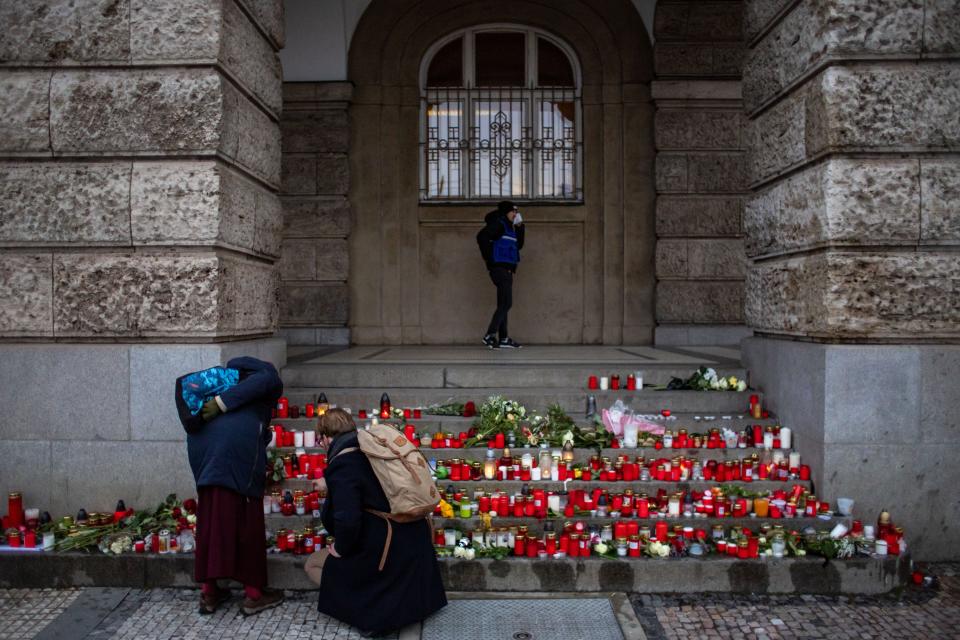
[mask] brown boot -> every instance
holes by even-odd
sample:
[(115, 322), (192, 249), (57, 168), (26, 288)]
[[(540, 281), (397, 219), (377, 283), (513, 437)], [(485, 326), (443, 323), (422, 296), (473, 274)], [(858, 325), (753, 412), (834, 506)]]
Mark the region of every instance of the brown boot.
[(199, 608), (200, 615), (207, 615), (215, 613), (218, 607), (229, 599), (231, 595), (229, 590), (221, 589), (217, 589), (216, 593), (210, 594), (201, 593)]
[(244, 599), (241, 609), (242, 613), (246, 616), (254, 615), (263, 611), (277, 606), (283, 603), (284, 599), (284, 595), (282, 591), (270, 589), (263, 589), (261, 598), (255, 600), (248, 598)]

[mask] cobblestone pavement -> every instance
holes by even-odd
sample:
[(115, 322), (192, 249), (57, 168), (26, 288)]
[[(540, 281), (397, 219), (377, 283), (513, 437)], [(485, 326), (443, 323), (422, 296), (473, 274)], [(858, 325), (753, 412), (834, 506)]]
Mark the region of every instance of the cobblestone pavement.
[(10, 589), (0, 591), (0, 640), (25, 640), (31, 638), (63, 613), (74, 601), (80, 593), (79, 589)]
[[(939, 590), (909, 586), (902, 593), (873, 597), (813, 596), (782, 596), (703, 594), (665, 596), (633, 594), (630, 598), (648, 640), (691, 638), (812, 639), (889, 638), (898, 640), (960, 638), (960, 562), (934, 565), (931, 571), (941, 579)], [(0, 640), (55, 640), (59, 638), (102, 640), (195, 640), (224, 637), (246, 640), (298, 639), (341, 640), (361, 638), (355, 629), (317, 613), (315, 593), (291, 593), (283, 606), (246, 619), (239, 611), (240, 593), (212, 617), (196, 613), (198, 591), (171, 589), (138, 590), (116, 589), (90, 589), (36, 590), (0, 590)], [(461, 639), (471, 620), (448, 626), (451, 638)], [(531, 602), (531, 607), (550, 609)], [(531, 640), (549, 640), (541, 635)], [(560, 636), (553, 640), (574, 640)]]
[(960, 638), (960, 563), (941, 563), (930, 567), (940, 579), (939, 590), (909, 586), (900, 594), (893, 593), (881, 596), (743, 596), (722, 594), (665, 596), (633, 594), (631, 600), (648, 640), (699, 638), (814, 639), (928, 639), (933, 640)]

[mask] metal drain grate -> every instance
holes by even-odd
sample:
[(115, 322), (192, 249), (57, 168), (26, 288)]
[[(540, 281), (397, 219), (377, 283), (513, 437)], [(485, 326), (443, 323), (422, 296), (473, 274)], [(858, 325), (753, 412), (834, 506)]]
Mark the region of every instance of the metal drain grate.
[(420, 640), (623, 640), (623, 635), (609, 600), (605, 598), (544, 598), (540, 599), (454, 599), (442, 610), (424, 622)]

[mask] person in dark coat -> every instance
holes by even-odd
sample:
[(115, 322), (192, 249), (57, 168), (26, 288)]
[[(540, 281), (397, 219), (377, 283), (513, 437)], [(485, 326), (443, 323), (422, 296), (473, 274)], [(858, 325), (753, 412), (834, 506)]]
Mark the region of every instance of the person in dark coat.
[(239, 370), (239, 383), (205, 402), (201, 411), (202, 422), (186, 422), (188, 456), (198, 489), (197, 540), (195, 559), (195, 580), (201, 584), (200, 614), (213, 613), (230, 595), (228, 590), (219, 589), (217, 579), (231, 578), (244, 585), (245, 595), (242, 610), (247, 616), (278, 605), (283, 601), (283, 593), (266, 589), (267, 575), (263, 500), (266, 472), (266, 447), (271, 440), (270, 425), (272, 410), (282, 393), (282, 382), (273, 364), (250, 357), (239, 357), (228, 361), (227, 368)]
[(333, 409), (320, 418), (318, 430), (329, 461), (324, 474), (328, 494), (321, 513), (322, 523), (335, 542), (326, 551), (313, 554), (305, 569), (313, 581), (320, 583), (318, 610), (358, 628), (367, 636), (383, 634), (424, 619), (447, 604), (433, 543), (431, 528), (426, 519), (405, 523), (391, 522), (392, 534), (382, 572), (379, 568), (387, 540), (387, 521), (364, 510), (390, 511), (389, 502), (365, 454), (360, 452), (356, 427), (350, 415), (341, 409)]
[(520, 259), (520, 250), (524, 247), (525, 231), (522, 217), (517, 207), (511, 201), (501, 201), (496, 210), (485, 215), (485, 225), (476, 238), (490, 277), (496, 288), (497, 294), (497, 306), (482, 341), (488, 348), (520, 348), (520, 345), (509, 336), (508, 327), (508, 313), (512, 305), (512, 293), (513, 277)]

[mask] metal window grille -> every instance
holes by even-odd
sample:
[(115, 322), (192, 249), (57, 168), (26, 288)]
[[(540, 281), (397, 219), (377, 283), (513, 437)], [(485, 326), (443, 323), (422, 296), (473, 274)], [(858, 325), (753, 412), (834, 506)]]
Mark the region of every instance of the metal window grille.
[(422, 106), (424, 133), (421, 137), (421, 201), (458, 201), (507, 199), (577, 201), (582, 200), (581, 168), (582, 146), (579, 92), (572, 88), (538, 89), (506, 87), (502, 88), (427, 88), (422, 97)]

